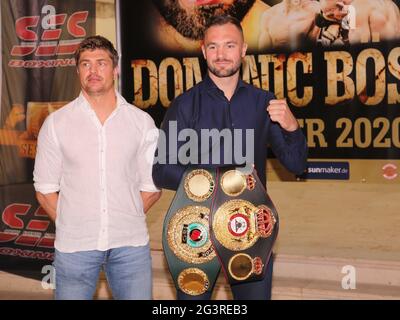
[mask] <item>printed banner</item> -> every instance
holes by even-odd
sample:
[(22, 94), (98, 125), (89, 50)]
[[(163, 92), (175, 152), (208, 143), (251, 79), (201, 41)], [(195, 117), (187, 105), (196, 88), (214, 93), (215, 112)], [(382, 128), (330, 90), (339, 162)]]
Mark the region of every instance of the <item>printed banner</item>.
[[(274, 92), (278, 98), (286, 98), (293, 112), (298, 119), (308, 141), (310, 159), (386, 160), (394, 166), (400, 158), (400, 19), (399, 2), (390, 0), (323, 0), (319, 1), (291, 0), (262, 1), (258, 0), (218, 0), (200, 1), (156, 0), (139, 2), (119, 0), (119, 21), (122, 55), (122, 94), (132, 103), (147, 111), (160, 124), (169, 105), (174, 98), (200, 81), (207, 70), (200, 49), (204, 27), (211, 16), (225, 12), (235, 16), (242, 22), (245, 40), (250, 45), (242, 67), (242, 79), (256, 86)], [(375, 175), (385, 181), (378, 170)]]
[(53, 256), (54, 227), (36, 201), (33, 187), (32, 174), (36, 149), (36, 142), (39, 130), (48, 114), (60, 108), (79, 94), (80, 86), (76, 73), (74, 58), (73, 54), (77, 46), (86, 36), (95, 34), (95, 0), (1, 0), (1, 39), (2, 57), (0, 126), (0, 271), (7, 271), (33, 278), (42, 278), (41, 270), (43, 265), (51, 264)]

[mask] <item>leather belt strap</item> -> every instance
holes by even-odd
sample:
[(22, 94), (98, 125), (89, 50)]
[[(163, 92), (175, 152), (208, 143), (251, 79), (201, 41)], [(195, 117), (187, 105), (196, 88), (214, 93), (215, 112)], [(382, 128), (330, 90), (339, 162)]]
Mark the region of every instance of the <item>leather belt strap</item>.
[(230, 285), (264, 279), (266, 268), (279, 230), (279, 218), (276, 210), (254, 169), (250, 174), (244, 174), (233, 166), (216, 169), (186, 169), (178, 189), (165, 217), (163, 228), (163, 247), (168, 266), (176, 287), (187, 294), (195, 296), (213, 290), (221, 265)]
[(245, 174), (233, 167), (217, 168), (215, 192), (210, 215), (211, 239), (215, 250), (222, 265), (226, 277), (230, 285), (264, 279), (266, 268), (279, 230), (279, 218), (276, 210), (272, 202), (254, 169), (250, 174)]
[(163, 228), (163, 247), (168, 266), (176, 288), (187, 294), (194, 296), (200, 295), (208, 291), (211, 293), (220, 270), (220, 265), (211, 242), (209, 231), (209, 217), (212, 198), (215, 191), (215, 171), (209, 171), (201, 169), (188, 169), (184, 174), (178, 189), (165, 217)]

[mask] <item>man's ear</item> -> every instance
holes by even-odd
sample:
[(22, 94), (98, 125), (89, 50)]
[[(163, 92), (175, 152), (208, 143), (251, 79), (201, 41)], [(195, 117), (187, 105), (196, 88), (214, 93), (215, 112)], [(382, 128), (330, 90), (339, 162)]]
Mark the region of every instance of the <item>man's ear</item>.
[(203, 41), (201, 47), (201, 48), (203, 55), (204, 59), (206, 59), (206, 49)]
[(115, 66), (113, 72), (113, 77), (115, 81), (118, 77), (119, 75), (119, 66), (117, 66), (119, 65)]
[(244, 42), (242, 48), (242, 58), (244, 58), (246, 54), (248, 46), (247, 43)]

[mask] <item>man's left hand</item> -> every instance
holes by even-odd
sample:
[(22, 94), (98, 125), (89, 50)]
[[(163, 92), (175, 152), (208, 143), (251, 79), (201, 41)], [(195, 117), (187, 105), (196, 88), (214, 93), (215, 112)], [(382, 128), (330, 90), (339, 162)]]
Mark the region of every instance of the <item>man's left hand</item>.
[(267, 108), (267, 112), (268, 112), (272, 121), (278, 122), (283, 129), (290, 132), (295, 130), (299, 127), (298, 123), (296, 119), (292, 113), (285, 99), (273, 99), (275, 100), (270, 100), (269, 104)]

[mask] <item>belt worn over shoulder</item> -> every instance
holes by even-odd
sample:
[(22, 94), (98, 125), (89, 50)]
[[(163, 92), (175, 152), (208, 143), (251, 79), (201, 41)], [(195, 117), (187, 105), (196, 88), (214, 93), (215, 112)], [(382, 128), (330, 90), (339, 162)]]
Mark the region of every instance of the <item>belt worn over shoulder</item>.
[(247, 174), (233, 167), (217, 169), (188, 169), (183, 176), (182, 180), (165, 218), (163, 229), (163, 248), (170, 271), (176, 287), (187, 294), (195, 296), (213, 290), (220, 268), (221, 262), (227, 281), (232, 284), (261, 280), (265, 275), (266, 266), (271, 255), (273, 245), (278, 233), (279, 220), (276, 210), (254, 170)]
[(267, 264), (271, 256), (273, 246), (277, 237), (279, 226), (279, 220), (277, 212), (264, 187), (261, 183), (254, 168), (251, 172), (244, 173), (240, 169), (230, 168), (217, 169), (215, 192), (210, 215), (210, 235), (215, 250), (222, 264), (225, 275), (230, 285), (260, 280), (264, 278)]
[(176, 287), (185, 293), (193, 296), (200, 295), (208, 291), (212, 292), (214, 286), (220, 270), (220, 265), (211, 242), (209, 231), (209, 224), (211, 203), (215, 188), (215, 171), (210, 171), (202, 169), (188, 169), (184, 174), (178, 189), (164, 220), (163, 231), (163, 247), (168, 266)]

